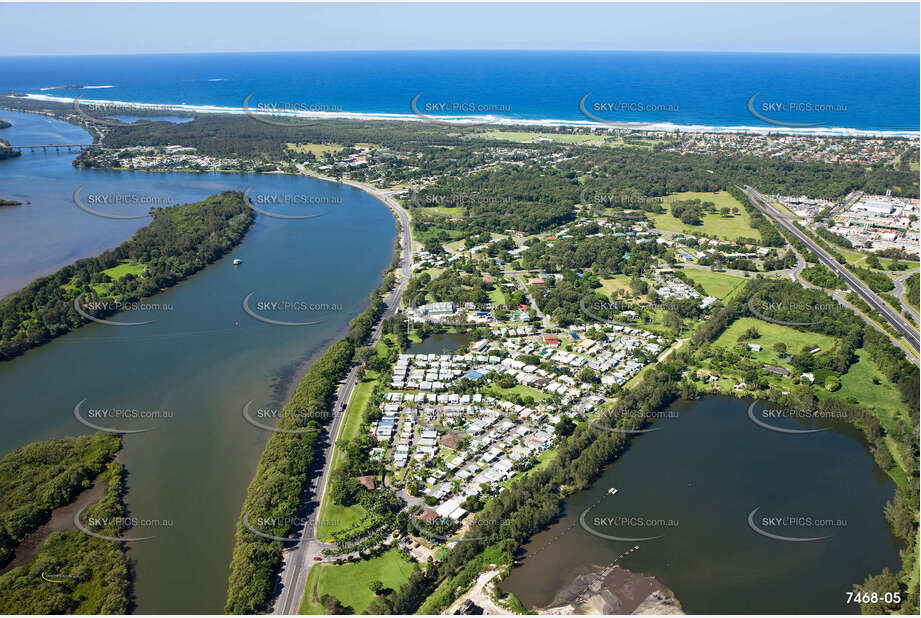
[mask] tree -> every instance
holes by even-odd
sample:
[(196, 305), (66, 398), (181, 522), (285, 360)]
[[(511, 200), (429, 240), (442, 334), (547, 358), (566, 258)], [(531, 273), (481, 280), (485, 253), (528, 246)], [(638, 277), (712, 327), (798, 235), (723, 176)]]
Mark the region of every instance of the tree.
[(785, 343), (781, 342), (776, 342), (773, 347), (773, 350), (779, 355), (784, 355), (787, 351), (787, 347)]
[(375, 580), (370, 583), (369, 587), (372, 592), (376, 595), (380, 595), (381, 591), (385, 588), (382, 582), (378, 580)]
[(327, 614), (334, 615), (341, 615), (352, 614), (354, 613), (351, 607), (345, 606), (335, 597), (324, 593), (321, 598), (321, 603), (326, 611)]
[(573, 434), (576, 426), (574, 421), (568, 417), (563, 417), (555, 426), (555, 434), (559, 437), (567, 437)]
[[(901, 587), (898, 577), (886, 567), (879, 575), (868, 576), (862, 585), (854, 585), (854, 594), (868, 593), (868, 595), (875, 593), (878, 597), (877, 602), (860, 602), (860, 609), (862, 614), (871, 615), (883, 615), (888, 614), (899, 608), (902, 602), (895, 602), (894, 593), (899, 593)], [(887, 595), (890, 602), (886, 602)]]

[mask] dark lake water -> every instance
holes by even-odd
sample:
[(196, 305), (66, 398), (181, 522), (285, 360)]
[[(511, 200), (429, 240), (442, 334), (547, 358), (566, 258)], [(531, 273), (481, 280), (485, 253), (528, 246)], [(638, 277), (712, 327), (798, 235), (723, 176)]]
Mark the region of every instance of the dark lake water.
[(405, 353), (414, 354), (452, 354), (472, 340), (470, 333), (435, 333), (427, 337), (422, 341), (418, 343), (411, 343)]
[[(70, 165), (74, 154), (44, 153), (0, 162), (0, 196), (30, 200), (31, 204), (0, 210), (0, 278), (4, 295), (80, 256), (92, 255), (127, 238), (147, 220), (110, 220), (86, 213), (73, 205), (72, 192), (84, 184), (84, 195), (109, 193), (167, 197), (178, 205), (229, 188), (252, 188), (251, 196), (308, 196), (328, 205), (317, 207), (324, 216), (303, 220), (286, 220), (260, 215), (240, 245), (227, 257), (147, 302), (161, 304), (159, 309), (116, 314), (111, 321), (155, 321), (127, 328), (93, 323), (0, 366), (0, 390), (3, 394), (0, 454), (42, 438), (91, 432), (73, 418), (75, 406), (82, 401), (82, 417), (102, 408), (159, 412), (160, 419), (92, 419), (95, 424), (122, 429), (155, 427), (152, 431), (125, 436), (124, 461), (129, 472), (128, 504), (135, 518), (161, 521), (137, 527), (131, 536), (156, 535), (155, 539), (131, 544), (130, 556), (137, 561), (138, 613), (222, 613), (236, 518), (268, 434), (242, 420), (242, 406), (253, 400), (253, 410), (276, 408), (285, 398), (288, 385), (306, 370), (305, 363), (343, 333), (350, 319), (364, 309), (392, 255), (395, 233), (394, 219), (384, 205), (357, 189), (302, 177), (275, 175), (157, 174), (77, 170)], [(17, 125), (1, 134), (12, 142), (57, 136), (64, 143), (76, 136), (69, 125), (41, 117), (0, 111), (0, 116)], [(319, 323), (306, 326), (280, 326), (259, 321), (243, 311), (243, 299), (252, 292), (250, 307), (265, 317), (279, 321)], [(275, 311), (274, 302), (309, 303), (308, 309)], [(130, 205), (99, 211), (143, 214), (147, 207)]]
[[(626, 569), (653, 576), (673, 590), (687, 613), (783, 613), (857, 613), (857, 605), (846, 606), (845, 593), (869, 574), (899, 567), (898, 545), (884, 521), (883, 506), (894, 494), (895, 484), (877, 468), (855, 431), (843, 425), (818, 433), (792, 435), (770, 431), (756, 425), (747, 417), (749, 402), (729, 398), (713, 397), (674, 405), (675, 414), (655, 421), (656, 430), (635, 438), (627, 453), (605, 470), (591, 488), (568, 498), (560, 521), (534, 537), (520, 566), (514, 568), (501, 587), (516, 594), (529, 609), (551, 605), (557, 592), (580, 574), (610, 563), (620, 554), (636, 545), (640, 548), (618, 563)], [(757, 534), (748, 524), (749, 514), (758, 507), (753, 523), (767, 533), (790, 538), (830, 537), (819, 541), (782, 541)], [(781, 420), (777, 426), (804, 428), (794, 420)], [(648, 540), (610, 540), (599, 535), (630, 539), (661, 537)], [(585, 528), (577, 522), (586, 509)], [(769, 518), (798, 518), (778, 523)], [(607, 493), (612, 486), (619, 490), (615, 496)]]

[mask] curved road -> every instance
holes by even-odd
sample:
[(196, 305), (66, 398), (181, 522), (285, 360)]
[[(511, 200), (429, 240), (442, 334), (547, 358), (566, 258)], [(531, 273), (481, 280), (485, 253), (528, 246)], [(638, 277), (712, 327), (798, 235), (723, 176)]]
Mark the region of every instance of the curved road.
[[(272, 614), (289, 615), (297, 614), (304, 591), (307, 577), (316, 557), (321, 555), (321, 550), (331, 545), (319, 542), (315, 533), (317, 525), (304, 527), (299, 542), (284, 553), (282, 570), (279, 577), (280, 585), (272, 610)], [(327, 485), (336, 442), (339, 436), (345, 409), (358, 382), (358, 365), (352, 367), (340, 388), (333, 406), (333, 419), (329, 427), (327, 444), (322, 452), (323, 464), (321, 472), (312, 477), (304, 499), (303, 510), (304, 517), (316, 520)], [(400, 280), (385, 298), (386, 308), (381, 319), (372, 332), (370, 341), (372, 345), (380, 338), (383, 320), (395, 314), (400, 305), (402, 295), (410, 278), (412, 266), (412, 241), (409, 214), (394, 200), (392, 191), (384, 191), (352, 181), (343, 181), (343, 183), (365, 191), (383, 202), (399, 220), (401, 229), (401, 250)], [(320, 179), (337, 183), (336, 179), (313, 174), (298, 165), (301, 172)]]

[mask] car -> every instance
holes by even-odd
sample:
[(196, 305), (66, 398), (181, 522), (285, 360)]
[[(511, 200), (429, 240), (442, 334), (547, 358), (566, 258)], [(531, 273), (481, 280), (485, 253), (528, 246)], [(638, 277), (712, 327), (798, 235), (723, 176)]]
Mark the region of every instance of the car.
[(315, 561), (321, 561), (322, 559), (322, 557), (318, 556), (314, 556), (313, 559)]
[(413, 542), (413, 548), (417, 548), (421, 545), (420, 544), (419, 542), (415, 542), (414, 544)]

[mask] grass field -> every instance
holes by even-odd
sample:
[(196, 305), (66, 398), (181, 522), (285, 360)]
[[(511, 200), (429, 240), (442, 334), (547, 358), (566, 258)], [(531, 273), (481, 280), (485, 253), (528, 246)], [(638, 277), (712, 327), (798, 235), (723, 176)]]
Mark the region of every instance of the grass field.
[[(342, 529), (347, 529), (363, 518), (366, 513), (363, 507), (356, 505), (346, 507), (332, 503), (328, 491), (324, 493), (318, 516), (318, 522), (336, 522), (317, 526), (317, 538), (324, 542), (330, 541), (334, 533)], [(339, 440), (348, 440), (357, 436), (360, 431), (364, 409), (373, 392), (378, 377), (375, 372), (368, 371), (365, 380), (358, 384), (353, 393), (348, 405), (340, 432)], [(337, 448), (334, 453), (331, 470), (335, 470), (341, 463), (345, 452)]]
[(494, 290), (487, 292), (491, 302), (495, 305), (506, 305), (506, 298), (503, 292), (503, 286), (500, 284), (496, 284)]
[(701, 284), (708, 295), (722, 299), (726, 299), (731, 293), (746, 282), (746, 278), (719, 272), (695, 269), (686, 269), (682, 271), (691, 279), (696, 282)]
[(299, 614), (324, 614), (325, 610), (320, 602), (321, 596), (328, 594), (338, 599), (345, 606), (352, 608), (352, 613), (358, 614), (363, 612), (371, 605), (375, 596), (369, 586), (374, 581), (380, 581), (386, 589), (396, 590), (406, 583), (413, 569), (413, 563), (406, 559), (394, 548), (379, 556), (368, 560), (340, 565), (329, 564), (315, 565), (310, 571), (300, 609)]
[[(898, 391), (881, 373), (874, 362), (864, 349), (859, 349), (857, 353), (858, 359), (841, 378), (841, 388), (833, 394), (839, 398), (846, 399), (852, 397), (865, 407), (878, 414), (883, 425), (889, 430), (894, 429), (893, 419), (895, 414), (903, 415), (906, 421), (911, 422), (906, 406), (902, 403)], [(879, 378), (879, 385), (873, 384), (873, 377)]]
[(609, 295), (620, 290), (626, 290), (632, 294), (629, 283), (629, 278), (627, 275), (619, 274), (610, 279), (601, 279), (602, 289)]
[(544, 400), (550, 396), (541, 391), (525, 385), (519, 384), (511, 388), (502, 388), (494, 384), (490, 384), (488, 390), (492, 391), (502, 398), (503, 395), (507, 396), (513, 394), (524, 396), (530, 395), (534, 398), (535, 402)]
[(328, 144), (306, 143), (287, 143), (286, 148), (294, 152), (301, 154), (311, 153), (318, 157), (323, 156), (326, 152), (333, 153), (337, 152), (344, 147), (340, 144), (332, 143)]
[(136, 276), (141, 276), (146, 272), (147, 266), (144, 264), (133, 264), (128, 260), (122, 260), (119, 265), (102, 271), (104, 274), (108, 275), (111, 279), (116, 280), (121, 278), (128, 274), (132, 274)]
[(822, 352), (828, 352), (835, 344), (835, 339), (822, 334), (801, 332), (791, 327), (768, 322), (755, 318), (745, 317), (737, 320), (730, 325), (716, 341), (715, 345), (730, 348), (738, 344), (738, 339), (748, 328), (753, 327), (761, 334), (760, 338), (752, 340), (745, 343), (755, 343), (763, 347), (761, 351), (752, 353), (752, 357), (758, 361), (763, 363), (790, 368), (789, 364), (779, 359), (777, 355), (773, 350), (773, 344), (780, 342), (786, 344), (788, 353), (793, 354), (799, 353), (804, 346), (815, 347), (820, 347)]
[(717, 210), (723, 207), (735, 208), (739, 209), (739, 214), (725, 217), (719, 214), (704, 214), (701, 225), (692, 226), (683, 223), (669, 213), (652, 216), (655, 228), (678, 233), (689, 234), (708, 233), (723, 239), (734, 240), (739, 237), (744, 237), (760, 239), (760, 233), (749, 225), (749, 218), (743, 206), (726, 191), (721, 191), (716, 193), (702, 192), (683, 192), (669, 195), (664, 201), (665, 208), (670, 209), (671, 202), (680, 200), (697, 199), (712, 202), (716, 205)]

